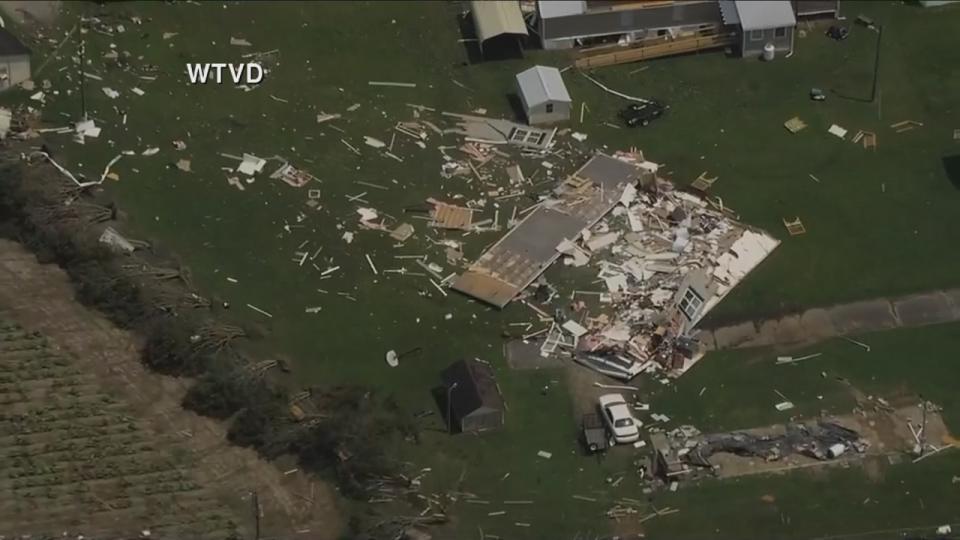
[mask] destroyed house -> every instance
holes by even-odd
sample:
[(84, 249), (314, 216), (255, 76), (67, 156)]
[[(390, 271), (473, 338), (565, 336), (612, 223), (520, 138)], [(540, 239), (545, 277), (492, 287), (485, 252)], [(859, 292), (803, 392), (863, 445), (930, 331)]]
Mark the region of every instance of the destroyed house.
[(0, 90), (4, 90), (28, 80), (31, 78), (30, 55), (31, 51), (11, 33), (6, 28), (0, 28)]
[(545, 49), (559, 49), (619, 44), (643, 46), (711, 36), (735, 36), (734, 41), (705, 39), (689, 48), (676, 47), (676, 52), (685, 52), (719, 46), (734, 46), (745, 57), (755, 56), (769, 42), (779, 51), (792, 51), (793, 35), (797, 20), (839, 16), (839, 0), (561, 0), (539, 0), (537, 27)]
[(448, 425), (462, 432), (478, 432), (501, 427), (504, 421), (504, 403), (499, 387), (496, 383), (492, 367), (487, 363), (474, 359), (455, 362), (440, 373), (446, 400), (446, 412)]
[(567, 240), (577, 238), (583, 231), (592, 227), (618, 204), (621, 196), (628, 185), (635, 185), (645, 172), (639, 166), (598, 152), (554, 190), (552, 200), (531, 212), (454, 281), (452, 288), (460, 292), (500, 308), (504, 307), (562, 255), (557, 248)]

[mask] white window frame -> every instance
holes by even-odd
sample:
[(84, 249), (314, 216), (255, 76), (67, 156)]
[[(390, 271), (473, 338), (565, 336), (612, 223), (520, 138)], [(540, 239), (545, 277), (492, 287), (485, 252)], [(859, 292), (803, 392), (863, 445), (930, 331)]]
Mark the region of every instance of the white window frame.
[(685, 291), (678, 304), (678, 308), (688, 320), (692, 321), (700, 312), (705, 302), (703, 297), (696, 291), (692, 287), (688, 287)]
[(749, 35), (750, 39), (750, 41), (754, 42), (757, 41), (761, 41), (763, 40), (764, 32), (763, 30), (751, 30)]

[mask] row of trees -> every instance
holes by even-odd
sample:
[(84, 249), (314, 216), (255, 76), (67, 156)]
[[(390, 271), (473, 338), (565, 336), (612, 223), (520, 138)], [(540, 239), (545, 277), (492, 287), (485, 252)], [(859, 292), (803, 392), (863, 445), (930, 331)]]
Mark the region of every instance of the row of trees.
[(267, 376), (242, 354), (239, 340), (249, 339), (252, 331), (222, 319), (223, 313), (214, 314), (202, 297), (191, 290), (185, 272), (153, 255), (137, 256), (117, 254), (99, 243), (95, 224), (118, 218), (115, 205), (98, 200), (102, 193), (79, 190), (46, 165), (26, 166), (10, 160), (0, 166), (0, 233), (29, 247), (42, 262), (53, 262), (64, 268), (72, 279), (79, 301), (104, 313), (118, 326), (134, 331), (143, 338), (143, 362), (158, 373), (196, 378), (183, 401), (183, 406), (202, 415), (230, 421), (228, 439), (235, 444), (256, 449), (268, 458), (291, 452), (297, 455), (304, 469), (335, 475), (344, 494), (363, 497), (368, 479), (394, 473), (396, 465), (383, 451), (392, 437), (414, 435), (414, 422), (391, 400), (363, 388), (349, 386), (312, 391), (309, 400), (311, 414), (293, 417), (289, 390)]

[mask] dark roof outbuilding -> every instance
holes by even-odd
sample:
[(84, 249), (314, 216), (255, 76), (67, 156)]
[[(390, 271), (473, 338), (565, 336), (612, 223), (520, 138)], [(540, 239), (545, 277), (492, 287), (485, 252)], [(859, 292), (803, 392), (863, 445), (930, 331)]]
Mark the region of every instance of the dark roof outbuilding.
[(497, 410), (503, 410), (503, 400), (495, 380), (493, 370), (489, 364), (475, 360), (462, 360), (452, 364), (442, 372), (441, 378), (446, 388), (450, 388), (453, 384), (457, 385), (456, 390), (450, 393), (455, 414), (459, 417), (465, 416), (481, 408), (487, 408)]
[(5, 56), (28, 55), (31, 53), (30, 49), (27, 47), (16, 37), (8, 30), (4, 28), (0, 28), (0, 56)]

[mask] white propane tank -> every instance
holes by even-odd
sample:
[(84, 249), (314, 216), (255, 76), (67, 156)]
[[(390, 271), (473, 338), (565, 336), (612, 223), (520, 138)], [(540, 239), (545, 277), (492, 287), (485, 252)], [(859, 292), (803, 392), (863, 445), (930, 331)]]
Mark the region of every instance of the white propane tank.
[(771, 43), (767, 43), (763, 49), (763, 59), (766, 61), (770, 61), (774, 60), (775, 56), (775, 46)]

